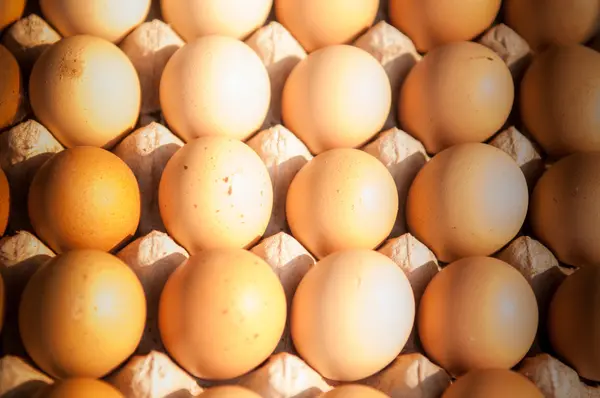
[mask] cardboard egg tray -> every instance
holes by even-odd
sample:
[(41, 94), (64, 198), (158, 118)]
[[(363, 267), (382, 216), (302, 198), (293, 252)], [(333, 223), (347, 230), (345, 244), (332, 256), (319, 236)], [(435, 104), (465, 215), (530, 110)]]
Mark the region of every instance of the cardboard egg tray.
[[(167, 234), (158, 210), (157, 200), (159, 179), (168, 160), (183, 143), (163, 122), (157, 95), (161, 73), (170, 55), (185, 43), (160, 17), (159, 6), (154, 4), (147, 21), (131, 33), (120, 45), (138, 70), (143, 92), (142, 109), (137, 129), (112, 149), (133, 171), (139, 183), (142, 201), (142, 215), (136, 238), (115, 254), (134, 270), (142, 282), (148, 302), (148, 320), (145, 333), (134, 356), (106, 379), (129, 398), (156, 398), (197, 396), (214, 383), (194, 379), (169, 358), (159, 336), (157, 322), (158, 299), (168, 276), (188, 257), (188, 253)], [(0, 242), (0, 271), (7, 287), (7, 318), (0, 340), (0, 397), (29, 397), (39, 386), (52, 383), (52, 379), (39, 371), (27, 357), (19, 338), (15, 305), (28, 279), (37, 268), (55, 254), (33, 234), (27, 215), (26, 200), (31, 178), (44, 161), (64, 149), (46, 128), (35, 120), (28, 106), (25, 91), (22, 112), (12, 127), (0, 133), (0, 165), (7, 175), (13, 197), (9, 229)], [(313, 157), (302, 141), (282, 125), (280, 103), (283, 84), (295, 65), (307, 54), (288, 31), (272, 17), (246, 41), (264, 62), (271, 80), (273, 102), (262, 129), (246, 142), (265, 161), (274, 185), (274, 204), (272, 218), (262, 240), (251, 251), (264, 259), (278, 274), (289, 301), (303, 276), (317, 261), (290, 233), (285, 218), (285, 197), (292, 178)], [(316, 397), (340, 384), (324, 379), (297, 355), (287, 329), (271, 358), (251, 373), (225, 383), (246, 386), (265, 398)], [(359, 382), (377, 388), (392, 397), (438, 398), (452, 381), (451, 375), (426, 358), (414, 331), (402, 354), (380, 373)], [(392, 111), (383, 131), (362, 149), (381, 161), (391, 172), (397, 185), (401, 207), (405, 202), (411, 182), (429, 158), (422, 143), (396, 127), (396, 114)], [(531, 284), (541, 307), (545, 308), (557, 287), (571, 270), (561, 266), (552, 253), (525, 231), (496, 256), (520, 271)], [(600, 397), (600, 389), (582, 382), (574, 371), (551, 355), (541, 335), (517, 370), (533, 381), (548, 398)], [(421, 59), (410, 39), (388, 23), (384, 3), (375, 25), (355, 41), (355, 45), (371, 53), (385, 68), (395, 93), (411, 68)], [(402, 212), (389, 238), (378, 250), (394, 261), (407, 275), (418, 302), (428, 284), (442, 266), (430, 250), (409, 233)], [(33, 1), (24, 17), (3, 33), (2, 42), (16, 56), (25, 75), (42, 51), (60, 39), (60, 35), (44, 21)], [(522, 169), (532, 187), (545, 169), (545, 162), (535, 143), (510, 123), (489, 142), (508, 153)], [(528, 44), (506, 25), (496, 24), (478, 40), (499, 54), (515, 76), (520, 76), (531, 55)]]

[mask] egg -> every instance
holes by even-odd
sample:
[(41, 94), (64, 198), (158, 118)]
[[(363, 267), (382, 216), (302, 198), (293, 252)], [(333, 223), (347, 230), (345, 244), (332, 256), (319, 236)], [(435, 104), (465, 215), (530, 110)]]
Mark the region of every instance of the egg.
[(334, 149), (318, 155), (300, 170), (291, 182), (286, 199), (286, 216), (293, 235), (317, 258), (322, 258), (333, 252), (346, 249), (373, 249), (380, 245), (389, 235), (394, 225), (398, 210), (398, 194), (393, 178), (387, 169), (379, 160), (365, 152), (355, 149)]
[(487, 369), (483, 370), (474, 370), (459, 378), (443, 393), (442, 398), (503, 398), (507, 397), (516, 398), (543, 398), (544, 394), (538, 389), (536, 385), (524, 376), (518, 373), (512, 371), (500, 369)]
[[(2, 100), (0, 103), (0, 131), (11, 126), (16, 120), (20, 109), (22, 85), (21, 78), (21, 72), (18, 64), (15, 58), (7, 48), (0, 44), (0, 70), (2, 70), (0, 77), (0, 97)], [(0, 0), (0, 10), (3, 2)], [(0, 11), (0, 17), (2, 15)]]
[(409, 191), (406, 208), (408, 227), (412, 234), (432, 250), (440, 261), (451, 262), (464, 257), (491, 255), (510, 242), (520, 230), (525, 220), (528, 208), (528, 186), (523, 173), (516, 162), (503, 151), (490, 145), (478, 143), (470, 143), (451, 147), (441, 152), (430, 160), (418, 173)]
[(6, 312), (5, 303), (6, 298), (5, 297), (6, 294), (3, 279), (1, 273), (0, 275), (0, 333), (2, 330), (4, 321), (4, 317)]
[(312, 153), (317, 154), (330, 149), (362, 146), (381, 130), (389, 113), (391, 105), (391, 88), (385, 70), (375, 58), (364, 50), (349, 45), (335, 45), (316, 51), (300, 62), (292, 71), (284, 87), (282, 97), (282, 115), (284, 124), (304, 142)]
[(89, 378), (74, 378), (56, 382), (44, 389), (42, 393), (36, 396), (36, 398), (120, 398), (124, 398), (124, 396), (115, 388), (106, 382)]
[(581, 268), (571, 275), (560, 285), (553, 298), (549, 309), (548, 328), (548, 335), (553, 348), (560, 358), (577, 371), (580, 376), (592, 381), (600, 382), (600, 348), (597, 343), (597, 326), (600, 321), (600, 297), (598, 293), (598, 286), (600, 282), (600, 267), (596, 265)]
[(19, 330), (26, 351), (41, 370), (56, 379), (75, 377), (99, 378), (105, 376), (133, 354), (141, 338), (146, 318), (146, 304), (143, 288), (135, 273), (123, 262), (112, 255), (97, 250), (75, 250), (57, 256), (40, 266), (28, 283), (23, 293), (19, 309)]
[(368, 377), (383, 369), (400, 354), (411, 332), (415, 314), (415, 302), (411, 286), (403, 271), (387, 256), (371, 250), (346, 250), (329, 255), (315, 265), (300, 282), (292, 302), (291, 317), (291, 333), (295, 348), (304, 360), (324, 377), (332, 380), (352, 382)]
[(268, 225), (273, 205), (273, 187), (267, 168), (257, 154), (245, 144), (237, 140), (220, 136), (211, 136), (192, 140), (181, 148), (168, 162), (160, 180), (158, 197), (160, 213), (167, 231), (191, 253), (212, 248), (248, 248), (259, 240)]
[(324, 47), (341, 44), (348, 44), (352, 42), (372, 25), (376, 17), (379, 6), (379, 0), (275, 0), (275, 11), (277, 20), (293, 35), (308, 53)]
[(402, 128), (422, 142), (429, 153), (436, 153), (451, 146), (471, 142), (484, 142), (501, 129), (511, 112), (514, 99), (514, 84), (510, 70), (499, 56), (490, 49), (480, 44), (471, 42), (457, 42), (438, 47), (429, 52), (410, 72), (401, 88), (398, 110), (399, 121)]
[(574, 266), (593, 265), (600, 265), (600, 249), (597, 244), (596, 236), (600, 231), (600, 177), (596, 174), (600, 167), (600, 153), (577, 153), (562, 159), (549, 168), (538, 182), (533, 192), (531, 200), (530, 221), (534, 235), (554, 253), (561, 262)]
[(28, 205), (31, 224), (38, 237), (57, 253), (78, 249), (94, 249), (109, 251), (119, 247), (135, 234), (139, 222), (141, 209), (139, 188), (134, 174), (122, 160), (110, 152), (97, 147), (76, 147), (60, 152), (48, 160), (36, 173), (30, 187)]
[(273, 0), (205, 0), (201, 1), (189, 0), (161, 0), (160, 5), (165, 22), (169, 24), (187, 41), (191, 41), (199, 37), (210, 35), (221, 35), (243, 40), (265, 23), (273, 5)]
[(169, 277), (161, 296), (159, 307), (159, 329), (164, 344), (168, 352), (183, 368), (196, 377), (213, 380), (231, 379), (242, 375), (256, 367), (269, 357), (279, 342), (286, 324), (287, 306), (284, 290), (277, 276), (266, 262), (253, 253), (240, 249), (208, 249), (193, 255)]
[(597, 31), (600, 14), (600, 3), (596, 0), (545, 0), (542, 4), (536, 0), (505, 0), (503, 4), (504, 8), (504, 19), (506, 23), (528, 42), (533, 49), (540, 50), (552, 45), (573, 44), (584, 43), (591, 39)]
[(60, 32), (63, 37), (67, 37), (84, 34), (99, 37), (115, 43), (122, 41), (126, 35), (145, 20), (150, 10), (151, 0), (87, 0), (83, 2), (79, 0), (40, 0), (40, 6), (45, 19)]
[(419, 336), (424, 349), (428, 356), (452, 375), (460, 376), (469, 371), (488, 368), (509, 369), (516, 365), (527, 353), (535, 339), (538, 326), (538, 308), (536, 298), (530, 285), (520, 272), (505, 262), (491, 257), (469, 257), (454, 262), (444, 268), (435, 276), (427, 287), (421, 300), (417, 318)]
[(427, 52), (439, 46), (453, 42), (472, 40), (485, 31), (494, 21), (501, 7), (502, 0), (389, 0), (389, 13), (391, 24), (411, 38), (420, 52)]
[(202, 136), (221, 135), (244, 140), (249, 137), (260, 128), (266, 117), (270, 104), (271, 92), (269, 76), (265, 67), (258, 55), (247, 45), (239, 40), (223, 36), (212, 35), (197, 39), (185, 45), (176, 52), (166, 64), (160, 83), (160, 101), (165, 119), (173, 131), (186, 141)]
[[(26, 0), (0, 0), (0, 31), (9, 26), (20, 19), (25, 9), (26, 4)], [(1, 66), (0, 69), (4, 69)]]
[(0, 238), (5, 232), (8, 224), (9, 216), (10, 203), (11, 197), (9, 184), (6, 176), (3, 170), (0, 167)]
[(210, 388), (206, 390), (201, 394), (200, 393), (200, 398), (259, 398), (261, 396), (252, 391), (243, 387), (233, 385), (231, 386), (221, 386)]
[(389, 396), (373, 388), (367, 386), (351, 384), (338, 387), (322, 395), (321, 398), (385, 398)]
[(37, 119), (66, 147), (81, 146), (87, 145), (110, 148), (133, 129), (136, 124), (140, 108), (141, 98), (140, 82), (136, 70), (126, 55), (115, 45), (103, 39), (84, 35), (63, 39), (52, 46), (43, 53), (34, 65), (30, 78), (29, 91), (32, 109)]
[(600, 121), (597, 116), (597, 110), (600, 105), (600, 54), (592, 49), (579, 45), (555, 46), (537, 55), (523, 77), (520, 92), (520, 108), (523, 124), (548, 155), (555, 158), (560, 158), (575, 152), (600, 151)]

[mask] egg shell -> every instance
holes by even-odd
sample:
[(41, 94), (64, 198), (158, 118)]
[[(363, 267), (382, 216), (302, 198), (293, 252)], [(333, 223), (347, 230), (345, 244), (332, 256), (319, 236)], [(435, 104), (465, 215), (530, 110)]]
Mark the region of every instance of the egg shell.
[(569, 46), (555, 46), (537, 55), (523, 77), (520, 92), (520, 111), (524, 125), (528, 131), (548, 155), (554, 158), (560, 158), (575, 152), (600, 151), (600, 137), (598, 133), (600, 122), (596, 117), (596, 111), (600, 103), (600, 54), (594, 50), (580, 45)]
[(545, 0), (542, 6), (534, 0), (504, 0), (504, 19), (507, 24), (522, 36), (531, 45), (534, 50), (539, 51), (553, 45), (573, 44), (584, 43), (591, 39), (598, 30), (598, 20), (600, 16), (600, 4), (595, 0)]
[(136, 70), (127, 56), (115, 45), (103, 39), (84, 35), (79, 35), (63, 39), (53, 45), (39, 57), (33, 68), (30, 78), (29, 91), (32, 108), (37, 120), (49, 129), (58, 140), (66, 147), (91, 145), (100, 147), (111, 148), (134, 128), (139, 114), (141, 97), (140, 84)]
[(291, 314), (291, 332), (296, 349), (304, 360), (326, 378), (339, 381), (356, 381), (374, 374), (390, 364), (400, 353), (410, 334), (414, 322), (415, 304), (411, 287), (404, 273), (393, 261), (382, 254), (368, 250), (344, 250), (328, 256), (316, 264), (307, 274), (301, 282), (294, 297)]
[(159, 326), (163, 342), (171, 356), (185, 369), (196, 377), (211, 380), (223, 380), (241, 376), (261, 364), (274, 351), (284, 330), (286, 319), (286, 302), (284, 290), (278, 278), (269, 265), (256, 255), (241, 249), (213, 249), (202, 251), (194, 255), (171, 275), (164, 288), (159, 304)]
[(125, 2), (118, 0), (88, 0), (84, 2), (77, 0), (38, 0), (44, 17), (65, 37), (80, 35), (89, 35), (99, 37), (114, 43), (120, 42), (128, 33), (145, 20), (150, 8), (151, 0), (129, 0)]
[(493, 368), (509, 369), (516, 365), (527, 353), (535, 339), (538, 326), (538, 308), (535, 295), (526, 279), (515, 269), (503, 261), (488, 257), (470, 257), (451, 263), (435, 276), (428, 286), (422, 298), (418, 314), (418, 328), (421, 342), (428, 356), (454, 376), (460, 376), (472, 370)]
[(0, 77), (0, 98), (2, 98), (2, 102), (0, 102), (0, 131), (14, 124), (19, 115), (21, 103), (22, 81), (21, 72), (18, 64), (15, 58), (7, 48), (0, 44), (0, 70), (4, 71)]
[(275, 11), (277, 20), (288, 29), (304, 48), (309, 53), (328, 46), (351, 43), (372, 25), (378, 12), (379, 0), (332, 0), (325, 2), (318, 0), (275, 0)]
[(0, 396), (4, 398), (23, 398), (35, 396), (41, 390), (46, 386), (52, 384), (53, 380), (36, 369), (24, 360), (19, 357), (8, 355), (0, 358)]
[(192, 254), (208, 248), (243, 248), (250, 247), (259, 240), (268, 225), (273, 205), (273, 187), (266, 167), (258, 155), (247, 145), (237, 140), (220, 136), (211, 136), (193, 140), (182, 147), (168, 162), (159, 185), (159, 205), (162, 218), (169, 234)]
[(321, 396), (323, 398), (385, 398), (389, 396), (371, 387), (355, 384), (350, 384), (348, 385), (340, 386), (326, 393)]
[(273, 5), (273, 0), (207, 0), (198, 2), (193, 0), (160, 0), (161, 9), (165, 22), (171, 25), (188, 43), (199, 37), (210, 35), (220, 35), (242, 40), (246, 38), (265, 23)]
[(510, 71), (502, 59), (490, 49), (480, 44), (471, 42), (456, 42), (437, 47), (431, 51), (412, 69), (401, 88), (398, 110), (399, 122), (403, 129), (421, 141), (429, 153), (435, 153), (454, 145), (472, 142), (483, 142), (500, 130), (510, 115), (514, 99), (514, 84)]
[(600, 381), (600, 350), (595, 342), (596, 338), (595, 330), (600, 321), (598, 310), (600, 306), (600, 298), (597, 293), (597, 287), (600, 282), (600, 268), (594, 265), (581, 268), (567, 278), (560, 286), (553, 297), (549, 312), (548, 325), (548, 332), (552, 346), (560, 358), (575, 369), (581, 377), (594, 381)]
[(484, 370), (474, 370), (456, 380), (443, 394), (441, 398), (500, 398), (509, 397), (520, 398), (543, 398), (545, 397), (539, 389), (530, 381), (520, 374), (509, 370), (490, 369)]
[(371, 155), (357, 149), (334, 149), (319, 155), (301, 169), (292, 182), (288, 192), (286, 211), (288, 222), (293, 235), (316, 257), (320, 259), (333, 252), (345, 249), (374, 249), (386, 239), (393, 227), (398, 211), (398, 196), (393, 178), (383, 164)]
[(230, 37), (212, 35), (196, 39), (181, 48), (171, 57), (164, 70), (160, 84), (160, 101), (166, 121), (176, 134), (186, 141), (202, 136), (213, 135), (221, 135), (243, 140), (249, 137), (261, 127), (269, 109), (271, 92), (269, 75), (259, 56), (246, 44)]
[(146, 316), (146, 301), (141, 283), (125, 263), (110, 254), (94, 250), (75, 250), (58, 256), (41, 266), (31, 278), (23, 293), (19, 309), (19, 330), (27, 352), (39, 367), (54, 378), (85, 377), (98, 378), (106, 375), (128, 358), (135, 350), (143, 333)]
[(0, 169), (0, 236), (4, 235), (4, 233), (8, 224), (9, 217), (10, 203), (11, 199), (10, 188), (6, 175), (2, 169)]
[(454, 146), (439, 153), (423, 167), (415, 179), (410, 189), (407, 202), (407, 220), (410, 232), (433, 251), (441, 262), (451, 262), (464, 257), (490, 255), (499, 250), (513, 239), (521, 228), (526, 217), (528, 206), (528, 188), (524, 175), (512, 158), (501, 150), (486, 144), (471, 143)]
[(495, 52), (502, 58), (509, 68), (515, 81), (520, 81), (524, 72), (531, 61), (532, 57), (532, 51), (528, 43), (517, 33), (507, 25), (500, 23), (489, 29), (477, 42), (491, 49)]
[(235, 386), (220, 386), (211, 388), (206, 390), (201, 396), (201, 398), (259, 398), (260, 396), (252, 391), (240, 386)]
[(15, 22), (21, 17), (25, 9), (26, 4), (27, 0), (0, 0), (0, 31), (1, 31)]
[(297, 65), (291, 73), (284, 87), (282, 102), (282, 113), (284, 124), (301, 139), (315, 155), (330, 149), (339, 148), (353, 148), (362, 146), (381, 130), (388, 116), (391, 105), (391, 91), (389, 79), (380, 63), (367, 52), (354, 46), (338, 45), (324, 48), (311, 54)]
[(90, 378), (73, 378), (67, 380), (59, 381), (48, 387), (40, 393), (39, 398), (93, 398), (97, 397), (108, 398), (125, 398), (122, 394), (108, 383)]
[(395, 0), (389, 0), (389, 14), (391, 23), (401, 31), (408, 35), (414, 41), (419, 52), (427, 52), (438, 46), (452, 42), (465, 41), (473, 39), (486, 30), (496, 18), (501, 6), (501, 0)]
[(107, 251), (119, 248), (135, 234), (140, 218), (140, 192), (134, 174), (124, 162), (111, 152), (95, 147), (74, 147), (61, 152), (50, 159), (37, 172), (31, 184), (28, 205), (31, 223), (37, 235), (57, 253), (75, 249), (96, 249)]

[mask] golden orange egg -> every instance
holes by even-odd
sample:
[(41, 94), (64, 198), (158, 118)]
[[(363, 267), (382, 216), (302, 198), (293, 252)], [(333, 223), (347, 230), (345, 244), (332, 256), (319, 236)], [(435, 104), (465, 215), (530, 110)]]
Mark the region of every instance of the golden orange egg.
[(5, 232), (8, 224), (10, 209), (10, 202), (11, 198), (10, 191), (10, 187), (6, 176), (3, 170), (0, 167), (0, 238)]
[(106, 382), (89, 378), (74, 378), (56, 382), (52, 385), (44, 389), (42, 393), (35, 398), (124, 398), (124, 396), (115, 388)]
[(380, 131), (384, 124), (389, 113), (391, 104), (391, 90), (389, 80), (382, 66), (372, 55), (357, 47), (345, 45), (336, 45), (322, 49), (311, 54), (293, 69), (284, 87), (282, 102), (282, 115), (285, 125), (305, 143), (312, 153), (317, 154), (330, 149), (360, 147)]
[[(0, 31), (9, 26), (13, 23), (20, 19), (25, 9), (26, 4), (26, 0), (0, 0)], [(0, 70), (2, 69), (0, 66)]]
[(474, 370), (459, 378), (443, 393), (442, 398), (505, 398), (509, 397), (514, 398), (543, 398), (544, 394), (531, 381), (521, 374), (509, 370), (499, 369), (487, 369), (483, 370)]
[(100, 378), (112, 371), (130, 356), (135, 351), (143, 333), (146, 317), (146, 303), (143, 289), (135, 273), (123, 262), (111, 254), (94, 250), (77, 250), (61, 254), (41, 266), (29, 281), (23, 293), (19, 310), (19, 329), (25, 348), (32, 359), (44, 372), (57, 379), (76, 377)]
[(194, 255), (173, 273), (167, 282), (161, 296), (159, 308), (159, 327), (163, 342), (170, 355), (185, 369), (198, 378), (219, 380), (238, 377), (259, 365), (271, 355), (281, 338), (286, 322), (287, 303), (283, 288), (276, 274), (266, 262), (251, 252), (240, 249), (214, 249), (202, 251)]
[[(14, 56), (2, 45), (0, 45), (0, 70), (3, 72), (0, 75), (0, 106), (0, 131), (10, 126), (15, 123), (19, 110), (21, 101), (22, 81), (21, 72), (18, 64)], [(0, 0), (0, 11), (2, 2)], [(0, 20), (2, 14), (0, 13)]]
[(141, 97), (140, 83), (136, 70), (127, 56), (116, 46), (110, 42), (96, 37), (82, 35), (65, 38), (53, 45), (42, 54), (35, 64), (30, 77), (29, 92), (32, 109), (37, 119), (66, 147), (81, 146), (86, 145), (110, 148), (134, 128), (140, 111)]
[(254, 392), (248, 389), (238, 386), (220, 386), (207, 389), (200, 396), (200, 398), (260, 398), (260, 396)]
[(362, 385), (353, 385), (346, 385), (338, 387), (322, 395), (321, 398), (385, 398), (389, 396), (371, 387), (366, 386)]
[(34, 177), (29, 192), (29, 214), (32, 225), (37, 235), (57, 253), (78, 249), (95, 249), (109, 251), (119, 247), (135, 234), (139, 222), (141, 209), (138, 183), (132, 171), (120, 158), (108, 151), (94, 147), (75, 147), (59, 153), (46, 162), (38, 171)]

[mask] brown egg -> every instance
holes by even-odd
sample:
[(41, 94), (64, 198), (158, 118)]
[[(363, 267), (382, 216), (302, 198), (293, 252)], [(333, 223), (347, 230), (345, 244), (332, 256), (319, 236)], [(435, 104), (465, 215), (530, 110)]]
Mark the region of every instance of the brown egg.
[(514, 238), (521, 228), (526, 217), (528, 206), (528, 187), (523, 173), (516, 162), (503, 151), (487, 144), (471, 143), (454, 146), (439, 153), (421, 169), (410, 188), (407, 203), (407, 220), (409, 228), (413, 235), (432, 250), (440, 261), (449, 262), (465, 257), (491, 255), (500, 249)]
[(503, 261), (488, 257), (470, 257), (451, 263), (435, 276), (426, 289), (421, 301), (418, 313), (418, 327), (420, 339), (428, 356), (454, 376), (459, 376), (472, 370), (494, 368), (509, 369), (516, 365), (527, 353), (535, 338), (538, 325), (538, 310), (536, 298), (530, 285), (520, 272)]
[(551, 303), (549, 312), (548, 331), (552, 347), (561, 358), (578, 372), (580, 376), (593, 381), (600, 381), (600, 347), (597, 343), (597, 329), (600, 322), (600, 295), (598, 295), (598, 287), (600, 283), (600, 267), (596, 265), (581, 268), (566, 279), (557, 290)]
[(351, 384), (338, 387), (322, 395), (321, 398), (385, 398), (389, 396), (371, 387), (366, 386), (362, 385), (355, 385)]
[(201, 394), (200, 393), (200, 398), (259, 398), (261, 396), (252, 391), (243, 387), (237, 386), (231, 385), (233, 386), (222, 386), (210, 388), (206, 390)]
[(531, 381), (521, 374), (509, 370), (499, 369), (486, 369), (484, 370), (474, 370), (459, 378), (443, 393), (442, 398), (544, 398), (544, 394)]
[(201, 1), (189, 0), (160, 0), (161, 8), (164, 19), (186, 41), (191, 41), (199, 37), (210, 35), (221, 35), (243, 40), (265, 23), (273, 5), (273, 0), (205, 0)]
[[(26, 0), (0, 0), (0, 31), (9, 26), (20, 19), (25, 9), (26, 4)], [(3, 69), (1, 66), (0, 70)]]
[(159, 185), (159, 205), (161, 216), (168, 232), (192, 254), (209, 248), (245, 248), (251, 246), (260, 239), (268, 224), (273, 204), (273, 189), (268, 170), (258, 155), (247, 145), (237, 140), (224, 137), (212, 136), (192, 140), (175, 153), (166, 166)]
[(125, 398), (119, 391), (109, 384), (103, 381), (97, 380), (90, 378), (74, 378), (56, 382), (44, 389), (42, 393), (35, 398)]
[[(16, 121), (20, 106), (22, 85), (20, 68), (14, 56), (2, 45), (0, 45), (0, 70), (3, 72), (0, 75), (0, 106), (0, 131), (12, 125)], [(2, 7), (2, 0), (0, 0), (0, 10)], [(0, 20), (2, 14), (0, 13)]]
[(277, 276), (266, 262), (253, 253), (240, 249), (214, 249), (202, 251), (194, 255), (171, 275), (164, 288), (159, 304), (159, 327), (163, 342), (170, 355), (185, 369), (198, 378), (219, 380), (238, 377), (258, 366), (271, 355), (277, 345), (285, 327), (287, 306), (284, 290)]
[(553, 44), (573, 44), (584, 43), (591, 39), (597, 31), (600, 14), (600, 3), (596, 0), (544, 0), (542, 4), (536, 0), (504, 0), (504, 21), (527, 41), (534, 50), (541, 50)]
[(349, 44), (373, 24), (379, 8), (379, 0), (275, 0), (275, 9), (277, 20), (289, 30), (307, 52), (311, 52), (324, 47), (340, 44)]
[(549, 156), (557, 158), (576, 152), (600, 151), (600, 119), (596, 116), (600, 105), (600, 54), (592, 49), (578, 45), (570, 46), (557, 46), (545, 51), (534, 58), (521, 83), (520, 98), (520, 110), (524, 125)]
[(10, 204), (11, 197), (10, 194), (10, 189), (8, 181), (4, 172), (0, 167), (0, 238), (5, 232), (8, 224)]
[(539, 240), (552, 250), (560, 261), (567, 264), (577, 266), (600, 264), (600, 248), (597, 243), (596, 237), (600, 230), (600, 177), (598, 173), (600, 166), (600, 153), (578, 153), (567, 157), (555, 163), (542, 177), (538, 182), (533, 192), (531, 200), (530, 221), (534, 233)]
[(401, 352), (411, 332), (414, 323), (415, 305), (412, 289), (403, 271), (387, 256), (371, 250), (346, 250), (329, 255), (311, 268), (299, 285), (293, 300), (291, 312), (291, 333), (295, 347), (302, 358), (323, 376), (336, 381), (356, 381), (374, 374), (390, 364)]
[(362, 146), (381, 130), (389, 113), (391, 102), (391, 90), (389, 80), (381, 64), (371, 55), (365, 51), (356, 47), (344, 45), (326, 47), (311, 54), (294, 68), (284, 87), (282, 98), (282, 115), (285, 125), (305, 143), (312, 153), (317, 154), (330, 149)]
[(333, 252), (346, 249), (374, 249), (388, 237), (396, 220), (398, 208), (398, 195), (393, 177), (379, 160), (365, 152), (355, 149), (334, 149), (317, 156), (301, 169), (292, 181), (287, 195), (286, 208), (287, 221), (293, 234), (316, 258), (322, 258)]
[(6, 310), (5, 305), (5, 293), (6, 295), (3, 279), (1, 273), (0, 275), (0, 333), (2, 330), (3, 325), (4, 321), (4, 318)]
[(413, 40), (417, 49), (421, 52), (427, 52), (438, 46), (457, 41), (467, 41), (473, 39), (485, 31), (494, 21), (501, 7), (501, 0), (389, 0), (389, 13), (391, 22), (394, 26), (407, 35)]
[(266, 117), (270, 103), (270, 81), (266, 68), (256, 53), (245, 43), (229, 37), (213, 35), (194, 40), (181, 48), (171, 57), (164, 70), (160, 84), (160, 100), (165, 119), (174, 132), (186, 141), (202, 136), (221, 135), (244, 140), (259, 129)]
[(90, 36), (74, 36), (59, 41), (43, 53), (33, 67), (29, 85), (31, 105), (37, 119), (66, 147), (88, 145), (109, 148), (113, 146), (125, 135), (131, 131), (136, 124), (140, 108), (141, 98), (140, 82), (136, 71), (128, 57), (115, 45), (103, 39)]
[(134, 352), (141, 338), (146, 318), (146, 304), (143, 288), (135, 274), (125, 263), (112, 255), (97, 250), (77, 250), (59, 255), (40, 267), (29, 281), (23, 293), (19, 310), (19, 330), (27, 353), (42, 370), (54, 378), (85, 377), (100, 378), (112, 371)]
[(57, 253), (78, 249), (94, 249), (109, 251), (119, 247), (135, 234), (140, 217), (140, 195), (137, 181), (133, 173), (123, 161), (111, 152), (95, 147), (76, 147), (64, 151), (55, 155), (40, 168), (33, 179), (29, 192), (29, 214), (32, 225), (38, 237)]
[(511, 73), (502, 59), (490, 49), (480, 44), (471, 42), (457, 42), (438, 47), (427, 54), (410, 72), (401, 89), (398, 110), (400, 125), (409, 133), (421, 141), (429, 153), (436, 153), (453, 145), (471, 142), (483, 142), (500, 130), (510, 115), (514, 99), (514, 85)]
[(60, 32), (63, 37), (85, 34), (102, 38), (115, 43), (119, 43), (130, 32), (145, 20), (150, 8), (151, 0), (88, 0), (84, 1), (78, 0), (40, 0), (40, 6), (43, 14), (47, 21)]

